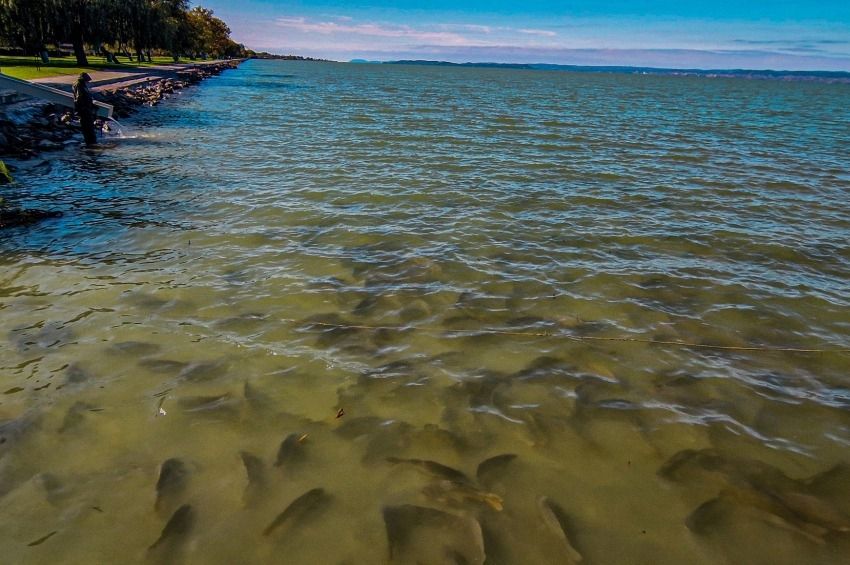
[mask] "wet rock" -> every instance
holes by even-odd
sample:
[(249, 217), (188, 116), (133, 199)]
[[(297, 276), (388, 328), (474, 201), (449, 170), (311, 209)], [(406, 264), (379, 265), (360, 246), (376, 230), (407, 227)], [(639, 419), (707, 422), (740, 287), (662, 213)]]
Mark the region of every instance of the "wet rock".
[(63, 145), (49, 139), (41, 139), (37, 144), (37, 148), (42, 151), (53, 151), (58, 150), (63, 148)]
[(0, 229), (27, 226), (49, 219), (57, 218), (62, 216), (62, 212), (37, 209), (21, 209), (4, 207), (0, 207)]

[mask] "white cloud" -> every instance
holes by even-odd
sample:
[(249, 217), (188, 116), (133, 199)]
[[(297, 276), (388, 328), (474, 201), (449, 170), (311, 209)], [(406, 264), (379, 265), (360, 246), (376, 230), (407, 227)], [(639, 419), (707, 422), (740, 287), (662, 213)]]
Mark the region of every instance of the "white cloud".
[(480, 45), (481, 41), (476, 41), (456, 32), (442, 31), (435, 31), (424, 29), (418, 29), (405, 25), (392, 25), (376, 23), (364, 23), (360, 24), (344, 23), (339, 23), (335, 21), (312, 21), (302, 17), (280, 17), (275, 20), (276, 26), (304, 33), (316, 33), (326, 35), (349, 34), (382, 38), (400, 38), (443, 45), (464, 46)]
[(543, 36), (550, 37), (554, 37), (558, 35), (557, 33), (549, 30), (535, 29), (530, 29), (527, 28), (523, 29), (518, 29), (517, 32), (525, 34)]

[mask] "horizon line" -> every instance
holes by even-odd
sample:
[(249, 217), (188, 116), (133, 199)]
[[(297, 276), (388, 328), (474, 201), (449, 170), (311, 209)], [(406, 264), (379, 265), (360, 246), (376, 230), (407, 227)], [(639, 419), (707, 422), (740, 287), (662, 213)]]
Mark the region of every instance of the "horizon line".
[[(850, 70), (810, 69), (777, 68), (767, 67), (758, 68), (754, 67), (735, 67), (666, 66), (629, 64), (594, 64), (538, 62), (514, 62), (491, 60), (475, 60), (455, 61), (447, 59), (409, 58), (393, 58), (381, 59), (361, 57), (355, 57), (347, 59), (337, 59), (300, 55), (294, 52), (285, 53), (263, 49), (254, 49), (248, 48), (256, 53), (263, 53), (280, 57), (299, 57), (335, 63), (376, 64), (394, 64), (407, 62), (416, 63), (434, 63), (452, 66), (484, 65), (526, 67), (545, 66), (571, 68), (604, 69), (627, 69), (661, 71), (701, 72), (705, 73), (716, 72), (792, 73), (798, 74), (825, 73), (836, 75), (843, 75), (850, 79)], [(708, 52), (698, 50), (677, 49), (664, 51), (687, 51)], [(582, 51), (599, 51), (596, 49), (585, 49)]]

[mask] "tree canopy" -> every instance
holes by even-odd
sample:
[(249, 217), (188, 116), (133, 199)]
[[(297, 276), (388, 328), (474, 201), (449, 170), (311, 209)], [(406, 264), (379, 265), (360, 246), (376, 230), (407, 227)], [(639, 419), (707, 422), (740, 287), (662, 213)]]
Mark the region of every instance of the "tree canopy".
[(93, 52), (110, 56), (114, 53), (133, 54), (140, 60), (150, 60), (152, 52), (170, 53), (176, 59), (182, 56), (195, 57), (236, 57), (245, 55), (245, 48), (231, 40), (229, 27), (210, 10), (199, 6), (191, 8), (188, 0), (0, 0), (0, 40), (8, 46), (18, 48), (27, 54), (37, 55), (47, 51), (50, 45), (71, 45), (79, 65), (88, 65), (87, 54)]

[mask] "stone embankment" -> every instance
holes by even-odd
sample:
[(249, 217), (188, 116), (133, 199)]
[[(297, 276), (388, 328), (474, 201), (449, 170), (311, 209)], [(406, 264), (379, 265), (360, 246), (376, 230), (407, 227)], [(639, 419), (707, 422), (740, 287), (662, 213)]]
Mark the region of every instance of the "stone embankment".
[[(126, 117), (142, 106), (152, 106), (167, 98), (180, 89), (237, 66), (242, 60), (229, 60), (189, 65), (175, 65), (134, 69), (129, 69), (125, 72), (92, 72), (93, 77), (92, 88), (96, 99), (114, 106), (114, 118)], [(42, 152), (59, 150), (81, 140), (79, 124), (72, 112), (66, 108), (33, 100), (23, 100), (0, 107), (0, 156), (5, 155), (17, 158), (27, 158)], [(75, 76), (62, 76), (36, 81), (43, 84), (70, 91)], [(104, 123), (100, 121), (97, 127), (103, 127)]]
[[(71, 145), (82, 143), (79, 122), (67, 108), (31, 99), (19, 99), (15, 93), (0, 93), (0, 158), (7, 156), (18, 159), (26, 159), (42, 152), (59, 150)], [(237, 66), (242, 60), (230, 60), (187, 65), (172, 65), (128, 70), (124, 72), (92, 72), (95, 98), (113, 106), (113, 115), (117, 118), (127, 117), (142, 106), (152, 106), (167, 98), (180, 89)], [(45, 219), (62, 216), (61, 212), (36, 209), (23, 209), (7, 202), (0, 190), (0, 229), (31, 225)], [(63, 76), (37, 81), (51, 86), (70, 91), (75, 76)], [(14, 181), (4, 162), (0, 159), (0, 186)], [(96, 127), (109, 128), (108, 124), (99, 119)]]

